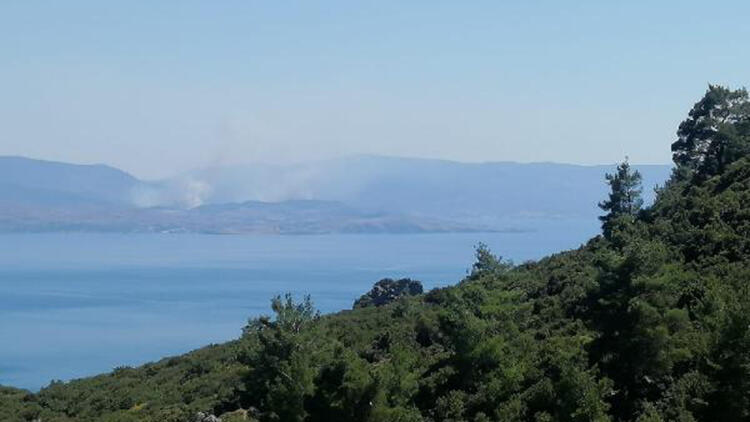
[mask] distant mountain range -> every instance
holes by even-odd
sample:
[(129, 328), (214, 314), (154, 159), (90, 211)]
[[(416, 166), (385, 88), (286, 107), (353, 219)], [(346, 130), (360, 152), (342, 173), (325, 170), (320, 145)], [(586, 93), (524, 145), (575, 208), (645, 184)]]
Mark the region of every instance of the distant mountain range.
[(78, 165), (16, 157), (0, 157), (0, 200), (4, 206), (12, 204), (26, 204), (31, 206), (44, 205), (52, 206), (63, 205), (132, 205), (131, 193), (143, 183), (126, 172), (104, 165)]
[[(288, 165), (258, 164), (200, 169), (161, 181), (142, 181), (118, 169), (103, 165), (78, 165), (16, 157), (0, 157), (0, 232), (44, 231), (192, 232), (219, 233), (378, 233), (501, 230), (530, 230), (543, 223), (595, 218), (599, 211), (596, 205), (607, 193), (603, 174), (614, 169), (613, 165), (587, 166), (550, 163), (463, 163), (439, 160), (366, 156), (353, 157)], [(647, 201), (653, 198), (652, 187), (666, 180), (672, 167), (665, 165), (636, 166), (644, 177), (644, 191)]]

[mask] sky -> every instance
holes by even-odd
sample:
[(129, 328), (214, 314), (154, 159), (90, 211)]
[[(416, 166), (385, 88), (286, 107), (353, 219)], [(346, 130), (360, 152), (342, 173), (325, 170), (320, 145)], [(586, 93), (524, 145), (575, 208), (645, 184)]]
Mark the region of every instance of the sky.
[(667, 163), (676, 127), (711, 82), (738, 88), (750, 82), (750, 2), (615, 1), (249, 1), (80, 1), (6, 0), (0, 3), (0, 154), (82, 163), (107, 163), (144, 178), (162, 178), (197, 167), (257, 162), (293, 162), (362, 154), (436, 158), (463, 161), (550, 161), (585, 164), (614, 163), (627, 155), (635, 163)]

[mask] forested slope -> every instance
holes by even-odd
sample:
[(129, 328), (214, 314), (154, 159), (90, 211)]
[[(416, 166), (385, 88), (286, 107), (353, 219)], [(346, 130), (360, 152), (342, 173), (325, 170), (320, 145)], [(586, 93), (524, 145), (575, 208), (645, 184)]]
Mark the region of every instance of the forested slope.
[(36, 394), (10, 389), (0, 392), (3, 421), (189, 421), (199, 410), (222, 416), (222, 420), (313, 421), (750, 421), (750, 104), (746, 91), (711, 86), (680, 127), (677, 140), (672, 146), (677, 167), (671, 180), (659, 190), (655, 205), (641, 210), (639, 175), (625, 162), (607, 179), (612, 194), (601, 203), (603, 233), (577, 250), (560, 253), (536, 262), (511, 266), (480, 245), (470, 275), (455, 286), (400, 298), (390, 303), (320, 317), (308, 300), (297, 304), (287, 297), (273, 300), (274, 317), (251, 320), (239, 340), (137, 368), (121, 368), (107, 375), (66, 383), (56, 383)]

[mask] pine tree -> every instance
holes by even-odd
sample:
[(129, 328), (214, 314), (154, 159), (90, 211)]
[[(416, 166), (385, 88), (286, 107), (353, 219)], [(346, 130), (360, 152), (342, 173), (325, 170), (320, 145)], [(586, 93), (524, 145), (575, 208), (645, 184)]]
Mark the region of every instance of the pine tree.
[(602, 227), (605, 238), (610, 239), (614, 222), (623, 218), (633, 218), (639, 211), (643, 203), (641, 196), (642, 190), (641, 185), (642, 175), (636, 170), (632, 170), (626, 156), (625, 161), (618, 165), (615, 174), (606, 174), (606, 179), (611, 188), (611, 191), (608, 199), (598, 204), (601, 209), (609, 213), (598, 218), (602, 221)]
[(678, 138), (672, 145), (673, 159), (678, 167), (676, 175), (683, 178), (694, 175), (706, 177), (722, 173), (727, 165), (750, 152), (750, 100), (746, 89), (733, 90), (710, 84), (705, 96), (693, 106), (687, 119), (680, 124), (677, 134)]

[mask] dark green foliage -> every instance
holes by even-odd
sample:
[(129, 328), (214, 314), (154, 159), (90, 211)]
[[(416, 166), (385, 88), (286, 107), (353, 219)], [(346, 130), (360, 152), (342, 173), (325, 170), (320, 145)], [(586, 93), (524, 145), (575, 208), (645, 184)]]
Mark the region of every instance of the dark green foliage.
[(412, 280), (407, 278), (396, 280), (386, 278), (377, 282), (369, 292), (361, 296), (354, 304), (353, 308), (359, 308), (371, 306), (381, 306), (392, 302), (402, 297), (419, 295), (423, 293), (423, 288), (420, 281)]
[(614, 232), (633, 222), (643, 203), (641, 196), (642, 192), (641, 184), (642, 176), (637, 170), (632, 171), (627, 159), (618, 165), (615, 174), (606, 174), (606, 179), (611, 189), (608, 199), (598, 204), (602, 210), (609, 212), (605, 215), (598, 218), (602, 221), (602, 230), (605, 238), (612, 240)]
[[(15, 405), (1, 402), (5, 396), (0, 395), (0, 421), (30, 421), (40, 417), (43, 422), (92, 421), (133, 421), (166, 421), (183, 422), (199, 411), (212, 411), (223, 403), (231, 402), (236, 393), (243, 367), (237, 360), (238, 343), (234, 341), (218, 346), (210, 346), (181, 356), (169, 358), (137, 368), (120, 368), (109, 374), (64, 383), (54, 382), (37, 394), (16, 392), (18, 400)], [(11, 413), (5, 409), (15, 409)]]
[[(519, 266), (509, 265), (480, 243), (469, 275), (457, 285), (414, 296), (407, 295), (411, 281), (382, 283), (390, 300), (381, 302), (371, 291), (354, 310), (319, 317), (308, 297), (298, 303), (288, 296), (271, 301), (275, 316), (252, 320), (239, 340), (137, 368), (119, 368), (110, 374), (66, 383), (54, 383), (37, 394), (0, 388), (0, 415), (10, 421), (186, 421), (199, 410), (225, 415), (223, 420), (304, 421), (475, 421), (652, 421), (750, 421), (750, 161), (746, 133), (746, 93), (712, 87), (681, 127), (675, 159), (679, 167), (650, 208), (640, 210), (638, 178), (625, 161), (608, 179), (613, 192), (604, 204), (604, 233), (578, 249)], [(720, 126), (714, 134), (706, 119), (722, 118), (733, 127)]]
[(750, 100), (745, 88), (733, 91), (721, 86), (709, 85), (707, 92), (701, 100), (694, 105), (687, 119), (679, 125), (678, 138), (672, 145), (673, 157), (682, 175), (691, 174), (707, 177), (722, 173), (728, 164), (750, 153)]
[(468, 279), (470, 280), (474, 280), (480, 277), (490, 275), (500, 275), (512, 268), (512, 263), (503, 261), (502, 257), (497, 256), (492, 253), (486, 244), (480, 242), (476, 245), (475, 252), (475, 261), (471, 269)]
[(319, 317), (308, 296), (301, 304), (296, 304), (288, 294), (285, 298), (277, 297), (272, 300), (272, 309), (276, 315), (274, 320), (264, 317), (251, 321), (245, 329), (247, 349), (242, 356), (243, 363), (247, 364), (250, 370), (245, 377), (245, 401), (250, 405), (263, 410), (262, 420), (302, 421), (305, 417), (304, 402), (306, 396), (312, 394), (315, 374), (313, 367), (316, 363), (316, 356), (322, 352), (323, 345), (317, 342), (318, 338), (311, 335), (310, 327)]

